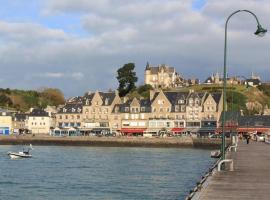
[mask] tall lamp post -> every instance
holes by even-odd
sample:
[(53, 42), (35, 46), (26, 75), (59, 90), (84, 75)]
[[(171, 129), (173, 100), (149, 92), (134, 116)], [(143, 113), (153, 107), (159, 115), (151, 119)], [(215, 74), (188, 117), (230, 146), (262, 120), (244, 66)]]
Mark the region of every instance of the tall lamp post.
[(222, 160), (226, 159), (225, 158), (225, 132), (226, 110), (226, 90), (227, 78), (226, 76), (227, 72), (226, 68), (227, 50), (227, 28), (228, 22), (231, 17), (237, 13), (242, 12), (246, 12), (252, 15), (253, 15), (256, 20), (257, 24), (257, 29), (255, 33), (254, 34), (262, 37), (267, 31), (266, 29), (262, 28), (262, 27), (259, 22), (257, 16), (252, 12), (248, 10), (238, 10), (234, 12), (227, 18), (225, 25), (225, 35), (224, 54), (224, 60), (223, 79), (223, 107), (222, 126), (222, 137), (221, 152)]

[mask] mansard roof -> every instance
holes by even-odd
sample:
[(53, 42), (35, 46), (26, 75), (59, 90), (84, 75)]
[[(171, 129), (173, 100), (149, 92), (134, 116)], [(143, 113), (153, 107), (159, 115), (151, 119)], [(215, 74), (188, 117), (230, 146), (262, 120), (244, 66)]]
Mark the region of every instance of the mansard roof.
[(116, 96), (115, 92), (99, 92), (100, 95), (102, 99), (103, 103), (102, 105), (108, 106), (112, 104)]
[(41, 109), (34, 108), (30, 113), (29, 116), (44, 117), (45, 117), (49, 116), (47, 112)]
[(241, 127), (270, 127), (270, 116), (264, 115), (257, 115), (253, 116), (240, 116), (238, 120), (238, 125)]
[(151, 74), (158, 74), (161, 70), (162, 68), (165, 72), (169, 73), (173, 73), (175, 72), (175, 68), (173, 67), (168, 66), (164, 64), (160, 65), (156, 66), (158, 67), (153, 67), (149, 65), (148, 65), (146, 69), (149, 70), (150, 70)]
[(75, 96), (77, 97), (72, 97), (67, 100), (66, 102), (70, 104), (71, 104), (74, 103), (72, 104), (82, 103), (84, 98), (80, 96)]
[[(146, 109), (142, 110), (141, 108), (140, 112), (143, 113), (147, 112), (151, 112), (151, 101), (148, 99), (141, 99), (139, 100), (140, 108), (144, 107)], [(119, 107), (119, 111), (122, 113), (129, 113), (130, 111), (131, 110), (127, 110), (124, 108), (129, 107), (130, 109), (130, 105), (132, 101), (133, 100), (130, 100), (126, 101), (126, 102), (122, 104), (118, 104), (115, 106), (113, 111), (115, 111), (115, 107), (119, 106), (117, 107)]]
[(210, 93), (217, 104), (220, 102), (222, 95), (222, 93), (220, 92), (218, 93)]
[(27, 117), (27, 114), (21, 113), (16, 113), (14, 116), (14, 121), (25, 121)]
[[(165, 95), (168, 99), (172, 105), (185, 104), (185, 101), (189, 93), (187, 92), (164, 92)], [(182, 103), (179, 102), (179, 100), (184, 100), (184, 102)]]
[(64, 107), (60, 108), (59, 112), (57, 113), (66, 114), (78, 114), (82, 113), (82, 108), (83, 104), (81, 103), (79, 104), (66, 104)]

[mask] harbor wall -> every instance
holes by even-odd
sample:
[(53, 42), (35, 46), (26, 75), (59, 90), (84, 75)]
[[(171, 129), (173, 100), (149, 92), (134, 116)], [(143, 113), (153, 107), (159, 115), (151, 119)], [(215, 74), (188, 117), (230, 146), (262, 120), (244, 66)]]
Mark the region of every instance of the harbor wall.
[(81, 136), (67, 137), (38, 136), (37, 136), (0, 136), (0, 145), (30, 145), (28, 144), (37, 145), (44, 145), (67, 146), (90, 146), (113, 147), (153, 147), (160, 148), (195, 148), (214, 149), (218, 149), (221, 143), (220, 139), (197, 138), (189, 137), (179, 137), (157, 138), (130, 137), (85, 137)]

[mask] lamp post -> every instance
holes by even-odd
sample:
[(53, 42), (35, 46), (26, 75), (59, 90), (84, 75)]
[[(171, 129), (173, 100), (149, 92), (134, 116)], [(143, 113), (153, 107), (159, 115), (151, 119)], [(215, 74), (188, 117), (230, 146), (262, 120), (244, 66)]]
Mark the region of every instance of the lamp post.
[(226, 112), (225, 114), (226, 108), (226, 90), (227, 78), (226, 76), (227, 72), (226, 68), (227, 50), (227, 28), (228, 22), (231, 17), (237, 13), (242, 12), (246, 12), (252, 15), (253, 15), (256, 20), (257, 24), (257, 29), (255, 33), (254, 34), (259, 36), (262, 37), (267, 31), (266, 29), (262, 28), (262, 27), (259, 22), (257, 16), (252, 12), (248, 10), (238, 10), (234, 12), (227, 18), (225, 25), (225, 34), (224, 53), (224, 59), (223, 78), (223, 106), (222, 125), (222, 137), (221, 152), (222, 160), (226, 159), (225, 158), (225, 130)]

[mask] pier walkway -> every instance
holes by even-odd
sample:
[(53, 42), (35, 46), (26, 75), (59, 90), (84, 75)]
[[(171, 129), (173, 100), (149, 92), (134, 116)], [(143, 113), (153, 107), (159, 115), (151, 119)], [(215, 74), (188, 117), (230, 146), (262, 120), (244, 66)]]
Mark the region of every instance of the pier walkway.
[(255, 142), (251, 141), (249, 145), (240, 140), (238, 144), (239, 146), (236, 152), (232, 152), (231, 158), (234, 160), (234, 172), (226, 171), (218, 172), (210, 178), (209, 182), (205, 189), (203, 189), (200, 196), (199, 200), (237, 200), (241, 199), (242, 200), (270, 200), (270, 145), (262, 142)]

